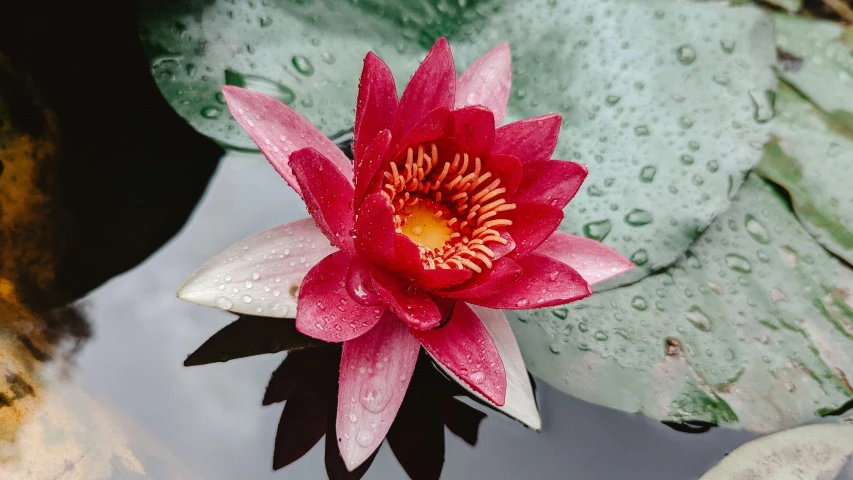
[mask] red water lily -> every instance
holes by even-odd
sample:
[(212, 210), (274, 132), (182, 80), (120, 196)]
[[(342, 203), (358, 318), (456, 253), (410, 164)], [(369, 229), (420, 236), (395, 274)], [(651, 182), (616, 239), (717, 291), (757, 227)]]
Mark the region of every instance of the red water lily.
[[(493, 48), (457, 79), (448, 41), (441, 39), (431, 49), (399, 99), (390, 69), (372, 52), (366, 56), (360, 82), (354, 129), (354, 165), (336, 146), (299, 114), (271, 97), (235, 86), (222, 89), (231, 112), (277, 171), (304, 200), (314, 222), (299, 221), (258, 234), (220, 254), (191, 277), (179, 293), (182, 298), (245, 313), (284, 316), (289, 310), (276, 291), (260, 292), (249, 309), (223, 295), (234, 284), (249, 284), (263, 276), (275, 286), (283, 277), (295, 285), (301, 280), (296, 307), (296, 327), (302, 333), (327, 342), (345, 342), (340, 366), (337, 430), (340, 451), (349, 469), (355, 468), (379, 446), (399, 409), (421, 345), (446, 372), (479, 396), (537, 429), (539, 421), (517, 344), (500, 309), (527, 309), (565, 304), (591, 295), (590, 285), (610, 278), (632, 267), (621, 255), (594, 241), (555, 231), (563, 217), (563, 210), (582, 184), (588, 170), (578, 163), (552, 159), (562, 117), (553, 114), (502, 125), (511, 85), (510, 51), (506, 43)], [(299, 265), (281, 253), (287, 250), (301, 255)], [(313, 241), (323, 234), (331, 245)]]

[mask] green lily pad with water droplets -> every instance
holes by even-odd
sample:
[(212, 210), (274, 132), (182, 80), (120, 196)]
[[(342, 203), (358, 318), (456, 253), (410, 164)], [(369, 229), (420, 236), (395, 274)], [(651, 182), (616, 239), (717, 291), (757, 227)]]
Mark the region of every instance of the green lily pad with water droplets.
[(605, 241), (639, 265), (635, 270), (603, 288), (633, 281), (672, 263), (721, 211), (725, 211), (745, 174), (760, 158), (762, 145), (768, 139), (772, 109), (768, 99), (776, 81), (770, 67), (775, 58), (771, 21), (757, 8), (681, 3), (666, 1), (536, 0), (525, 2), (489, 0), (452, 3), (441, 0), (386, 2), (367, 0), (355, 2), (288, 0), (261, 2), (181, 0), (145, 0), (141, 9), (141, 32), (156, 83), (177, 111), (200, 131), (233, 148), (250, 149), (255, 147), (226, 111), (218, 92), (225, 83), (256, 89), (282, 99), (329, 135), (351, 126), (362, 59), (372, 49), (390, 65), (401, 89), (435, 38), (448, 36), (460, 71), (496, 44), (508, 40), (513, 52), (513, 88), (506, 121), (556, 112), (563, 115), (563, 130), (555, 156), (588, 164), (590, 173), (587, 183), (567, 209), (563, 230)]
[(853, 454), (853, 425), (847, 422), (809, 425), (787, 430), (753, 440), (739, 447), (725, 457), (713, 468), (700, 478), (700, 480), (763, 479), (849, 479), (853, 473), (853, 464), (850, 459)]
[(774, 14), (777, 44), (781, 52), (779, 65), (777, 69), (780, 78), (789, 83), (822, 110), (835, 120), (853, 131), (853, 97), (850, 93), (853, 89), (853, 35), (850, 30), (837, 23), (783, 14)]
[(794, 209), (807, 230), (829, 250), (853, 265), (853, 191), (850, 187), (853, 182), (853, 133), (834, 123), (824, 114), (790, 88), (784, 85), (779, 89), (776, 103), (778, 117), (774, 125), (774, 140), (766, 146), (766, 153), (757, 167), (756, 172), (784, 188), (792, 198)]
[(771, 431), (799, 424), (838, 409), (853, 398), (850, 380), (853, 376), (853, 270), (828, 253), (803, 229), (779, 191), (756, 175), (750, 175), (728, 212), (721, 214), (673, 266), (632, 285), (599, 293), (567, 307), (520, 312), (513, 326), (529, 369), (535, 375), (567, 393), (592, 402), (668, 421), (700, 421), (756, 431)]

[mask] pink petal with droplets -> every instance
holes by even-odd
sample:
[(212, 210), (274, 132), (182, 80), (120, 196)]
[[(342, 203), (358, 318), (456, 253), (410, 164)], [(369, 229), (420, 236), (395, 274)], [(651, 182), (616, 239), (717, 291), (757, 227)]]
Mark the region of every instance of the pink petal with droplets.
[(381, 130), (389, 129), (397, 108), (397, 93), (393, 77), (389, 68), (381, 59), (370, 51), (364, 59), (364, 65), (359, 85), (353, 136), (353, 150), (355, 169), (358, 170), (359, 164), (367, 158), (365, 154), (367, 147)]
[(300, 289), (296, 314), (296, 329), (304, 334), (328, 342), (340, 342), (359, 337), (376, 324), (385, 309), (381, 306), (364, 306), (349, 295), (346, 286), (347, 273), (352, 259), (345, 253), (340, 251), (329, 255), (308, 272)]
[(492, 296), (498, 294), (518, 282), (524, 272), (520, 265), (510, 258), (503, 258), (493, 263), (492, 269), (486, 270), (465, 284), (461, 285), (450, 291), (438, 292), (435, 294), (450, 298), (466, 299)]
[[(395, 145), (391, 154), (395, 157), (400, 154), (403, 148), (411, 147), (415, 148), (421, 144), (433, 141), (441, 137), (447, 137), (452, 135), (454, 130), (454, 119), (449, 110), (445, 107), (440, 107), (431, 111), (419, 121), (401, 138), (395, 136)], [(393, 157), (387, 160), (393, 160)]]
[(454, 130), (453, 137), (456, 141), (461, 152), (468, 154), (471, 159), (478, 158), (486, 160), (491, 151), (494, 142), (495, 130), (495, 120), (492, 112), (482, 106), (471, 106), (450, 112), (454, 119)]
[(403, 93), (398, 107), (393, 129), (394, 138), (399, 138), (405, 134), (430, 112), (439, 107), (452, 108), (454, 104), (455, 90), (455, 69), (449, 45), (445, 38), (440, 38), (434, 45), (412, 77)]
[(565, 207), (577, 192), (587, 175), (588, 171), (586, 167), (574, 162), (558, 160), (546, 160), (526, 163), (523, 167), (523, 174), (520, 185), (513, 198), (513, 201), (537, 203), (547, 205), (561, 209)]
[(521, 257), (533, 251), (547, 239), (556, 229), (564, 216), (562, 209), (543, 204), (523, 202), (515, 202), (517, 207), (511, 213), (513, 224), (507, 227), (507, 229), (515, 241), (515, 248), (511, 254), (514, 258)]
[(383, 264), (393, 261), (394, 255), (394, 239), (395, 229), (393, 217), (393, 209), (385, 198), (379, 193), (369, 195), (364, 199), (355, 219), (355, 236), (354, 243), (359, 256), (368, 263)]
[(351, 232), (354, 226), (352, 205), (354, 192), (352, 183), (340, 173), (328, 159), (312, 148), (307, 148), (294, 152), (291, 156), (291, 167), (302, 191), (302, 195), (308, 210), (320, 229), (334, 245), (351, 255), (355, 253)]
[(232, 86), (224, 86), (222, 91), (232, 115), (258, 146), (260, 150), (276, 170), (297, 193), (301, 194), (301, 190), (291, 170), (288, 159), (292, 153), (303, 148), (312, 147), (330, 160), (346, 179), (352, 179), (353, 171), (351, 162), (335, 144), (308, 121), (290, 108), (276, 99), (258, 92)]
[(541, 308), (565, 304), (587, 297), (592, 293), (589, 286), (582, 276), (575, 270), (563, 263), (546, 256), (533, 253), (516, 260), (524, 272), (516, 284), (500, 293), (490, 297), (467, 299), (470, 303), (491, 308), (512, 310)]
[(340, 367), (336, 429), (338, 446), (347, 468), (351, 471), (360, 465), (380, 446), (396, 416), (404, 397), (414, 370), (419, 350), (419, 343), (411, 334), (405, 324), (388, 311), (372, 329), (360, 337), (344, 343)]
[(634, 268), (634, 264), (612, 249), (597, 241), (560, 232), (554, 232), (545, 242), (536, 249), (535, 253), (550, 257), (568, 265), (574, 269), (591, 285), (595, 285)]
[(277, 226), (243, 239), (214, 256), (189, 277), (177, 292), (178, 297), (184, 300), (211, 307), (216, 307), (240, 314), (274, 317), (294, 317), (298, 300), (295, 295), (308, 271), (326, 256), (337, 251), (317, 227), (313, 219), (308, 218)]
[(497, 188), (506, 188), (505, 197), (512, 198), (521, 182), (523, 175), (523, 168), (521, 162), (515, 157), (503, 154), (492, 153), (486, 161), (484, 168), (484, 172), (491, 172), (491, 177), (482, 182), (483, 187), (488, 186), (496, 179), (500, 179), (501, 181)]
[(480, 319), (493, 341), (500, 356), (506, 372), (507, 380), (507, 392), (504, 406), (498, 406), (488, 401), (485, 397), (469, 387), (451, 372), (445, 369), (448, 374), (470, 393), (483, 401), (487, 402), (494, 408), (516, 419), (535, 430), (541, 430), (541, 420), (536, 403), (529, 376), (513, 332), (506, 317), (502, 311), (470, 305), (470, 307)]
[(352, 298), (363, 305), (385, 305), (378, 293), (378, 287), (364, 262), (357, 258), (353, 258), (347, 274), (347, 291)]
[(377, 180), (377, 174), (384, 163), (384, 160), (390, 146), (391, 138), (391, 134), (389, 130), (382, 130), (366, 148), (364, 157), (360, 162), (356, 164), (354, 173), (355, 177), (354, 200), (356, 209), (360, 206), (367, 192), (373, 190), (373, 185)]
[(456, 83), (455, 109), (470, 105), (481, 105), (492, 111), (496, 125), (500, 125), (503, 121), (508, 102), (512, 79), (511, 55), (508, 43), (502, 43), (491, 50), (474, 62), (458, 79)]
[(468, 305), (462, 302), (457, 302), (450, 320), (440, 328), (426, 331), (412, 330), (412, 334), (418, 339), (433, 359), (443, 367), (452, 372), (474, 390), (480, 393), (496, 405), (504, 406), (507, 386), (506, 371), (493, 341), (481, 321)]
[(389, 272), (374, 270), (372, 274), (378, 286), (377, 290), (379, 295), (390, 310), (413, 329), (425, 330), (434, 328), (440, 324), (442, 320), (441, 312), (427, 291), (415, 285), (413, 281), (408, 281)]
[(412, 272), (415, 279), (415, 283), (422, 288), (429, 290), (437, 290), (447, 288), (458, 285), (466, 281), (472, 277), (472, 271), (468, 269), (424, 269), (418, 272)]
[(557, 114), (550, 114), (544, 116), (522, 120), (505, 125), (496, 130), (495, 144), (492, 152), (515, 156), (524, 164), (530, 162), (550, 159), (556, 146), (561, 124), (561, 116)]

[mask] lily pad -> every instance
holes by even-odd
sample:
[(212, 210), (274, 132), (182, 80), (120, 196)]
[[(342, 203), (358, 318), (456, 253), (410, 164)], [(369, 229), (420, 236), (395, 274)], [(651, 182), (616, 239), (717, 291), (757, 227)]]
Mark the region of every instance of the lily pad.
[(366, 1), (353, 2), (313, 1), (243, 2), (187, 0), (145, 0), (141, 9), (141, 32), (155, 80), (168, 100), (196, 129), (233, 148), (250, 149), (255, 147), (225, 110), (219, 90), (227, 82), (271, 94), (293, 107), (329, 135), (351, 126), (362, 59), (372, 49), (390, 65), (401, 87), (433, 41), (443, 34), (451, 40), (459, 71), (499, 42), (508, 41), (513, 51), (513, 86), (507, 121), (554, 112), (563, 114), (563, 133), (555, 156), (584, 162), (591, 167), (587, 185), (569, 207), (563, 230), (601, 240), (633, 259), (640, 267), (608, 286), (632, 281), (671, 264), (721, 211), (725, 211), (745, 174), (760, 158), (762, 146), (769, 136), (770, 93), (777, 83), (770, 67), (776, 57), (771, 22), (758, 8), (656, 1), (542, 0), (515, 2), (491, 0), (453, 4), (439, 0), (390, 2)]
[(760, 479), (819, 479), (850, 478), (846, 475), (839, 476), (853, 453), (853, 425), (846, 423), (810, 425), (783, 431), (748, 442), (735, 450), (704, 475), (699, 480)]
[[(853, 88), (853, 57), (851, 53), (853, 38), (848, 30), (838, 23), (783, 14), (775, 14), (776, 36), (778, 46), (785, 54), (778, 69), (780, 78), (789, 83), (825, 112), (843, 125), (853, 129), (853, 97), (849, 93)], [(798, 60), (793, 62), (783, 60), (792, 56)]]
[(837, 410), (853, 398), (853, 390), (848, 379), (853, 377), (853, 271), (814, 241), (791, 213), (783, 195), (758, 176), (750, 175), (730, 210), (718, 217), (679, 261), (666, 270), (627, 287), (599, 293), (568, 307), (521, 312), (513, 327), (530, 371), (564, 392), (598, 404), (674, 422), (703, 422), (762, 432), (793, 426)]
[(779, 90), (776, 102), (778, 117), (773, 128), (775, 139), (766, 146), (765, 154), (755, 171), (786, 189), (792, 199), (794, 208), (805, 228), (828, 249), (853, 264), (853, 190), (849, 189), (853, 181), (853, 134), (833, 122), (824, 114), (790, 88), (783, 86)]

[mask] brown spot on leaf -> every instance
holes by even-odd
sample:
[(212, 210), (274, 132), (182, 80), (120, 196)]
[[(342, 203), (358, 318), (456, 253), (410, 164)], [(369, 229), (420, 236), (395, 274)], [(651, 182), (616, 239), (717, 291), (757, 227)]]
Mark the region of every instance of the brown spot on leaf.
[(777, 48), (777, 61), (786, 72), (797, 72), (803, 67), (804, 59), (784, 50), (780, 48)]
[(665, 347), (666, 355), (671, 357), (678, 356), (683, 356), (683, 345), (679, 339), (674, 337), (668, 337), (665, 341)]

